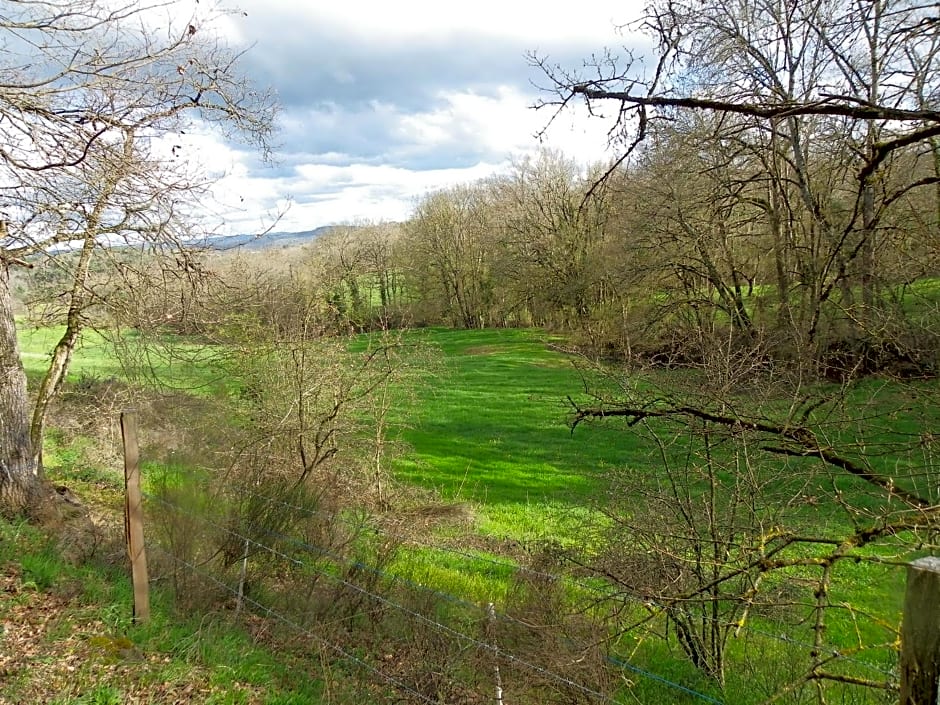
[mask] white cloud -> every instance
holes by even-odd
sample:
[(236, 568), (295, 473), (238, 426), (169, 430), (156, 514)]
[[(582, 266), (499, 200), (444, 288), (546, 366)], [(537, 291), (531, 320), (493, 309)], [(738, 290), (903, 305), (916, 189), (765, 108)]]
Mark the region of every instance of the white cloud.
[[(211, 220), (225, 221), (223, 229), (228, 232), (255, 232), (269, 226), (272, 217), (290, 201), (290, 207), (277, 227), (281, 230), (302, 230), (333, 223), (361, 220), (401, 220), (409, 216), (417, 197), (430, 191), (483, 178), (506, 168), (512, 159), (544, 147), (556, 148), (584, 163), (605, 160), (610, 154), (607, 144), (607, 123), (597, 119), (588, 120), (577, 110), (561, 115), (549, 128), (541, 144), (534, 135), (547, 125), (549, 114), (529, 108), (530, 98), (508, 86), (492, 97), (463, 92), (442, 96), (444, 107), (417, 114), (393, 113), (383, 109), (383, 118), (397, 123), (389, 130), (399, 135), (400, 152), (390, 156), (385, 164), (350, 162), (349, 156), (338, 152), (294, 156), (295, 162), (289, 170), (249, 167), (245, 153), (236, 151), (207, 134), (188, 136), (180, 154), (193, 154), (220, 179), (213, 190), (218, 204)], [(422, 152), (457, 154), (468, 145), (488, 158), (464, 167), (412, 169), (390, 163)], [(338, 114), (329, 120), (339, 125), (343, 120)], [(326, 129), (322, 120), (317, 129)]]
[[(512, 37), (543, 42), (590, 40), (610, 41), (616, 37), (615, 28), (635, 19), (645, 3), (641, 0), (612, 3), (608, 0), (582, 0), (576, 4), (533, 0), (477, 0), (465, 3), (445, 2), (438, 0), (400, 0), (394, 3), (383, 0), (350, 0), (328, 3), (301, 3), (294, 0), (243, 0), (241, 6), (248, 14), (249, 21), (257, 12), (294, 18), (285, 31), (293, 31), (307, 24), (323, 23), (336, 26), (351, 35), (376, 37), (383, 41), (392, 38), (417, 38), (423, 41), (434, 35), (442, 39), (465, 31), (497, 37)], [(251, 39), (251, 21), (239, 22), (236, 14), (230, 30), (242, 39)]]
[[(588, 117), (580, 106), (571, 107), (553, 120), (549, 109), (534, 111), (531, 106), (538, 96), (523, 54), (528, 50), (584, 57), (593, 51), (623, 42), (614, 25), (635, 19), (643, 5), (635, 0), (615, 4), (605, 0), (584, 0), (576, 5), (525, 0), (477, 0), (471, 4), (405, 0), (396, 3), (353, 0), (337, 3), (301, 3), (294, 0), (241, 0), (246, 16), (236, 12), (224, 21), (225, 32), (236, 42), (253, 44), (249, 65), (285, 97), (281, 165), (271, 170), (260, 166), (258, 158), (226, 146), (216, 135), (198, 133), (188, 136), (184, 149), (219, 180), (213, 190), (219, 203), (209, 217), (227, 232), (261, 231), (289, 199), (293, 203), (277, 229), (300, 230), (336, 222), (407, 218), (417, 197), (428, 191), (485, 177), (506, 167), (512, 159), (544, 147), (560, 150), (585, 164), (608, 158), (607, 121)], [(541, 144), (535, 135), (545, 130)]]
[[(442, 169), (415, 171), (389, 166), (358, 164), (340, 166), (318, 163), (297, 166), (294, 178), (271, 180), (248, 175), (227, 177), (218, 183), (218, 195), (230, 203), (237, 197), (239, 207), (226, 213), (227, 232), (256, 232), (267, 226), (274, 212), (286, 205), (282, 195), (290, 193), (290, 204), (277, 226), (278, 230), (305, 230), (322, 225), (363, 220), (375, 221), (402, 220), (408, 217), (417, 198), (424, 193), (456, 184), (483, 178), (498, 169), (499, 165), (482, 163), (468, 169)], [(264, 218), (258, 218), (257, 213), (265, 214)]]
[(432, 147), (457, 145), (471, 142), (480, 150), (498, 156), (501, 161), (513, 155), (535, 151), (541, 146), (537, 137), (541, 136), (545, 145), (570, 153), (582, 161), (594, 161), (606, 158), (608, 122), (599, 119), (587, 120), (584, 112), (574, 108), (550, 125), (551, 111), (533, 109), (531, 97), (510, 86), (501, 86), (496, 96), (479, 95), (472, 92), (456, 92), (442, 95), (443, 107), (402, 117), (399, 130), (415, 144), (428, 145)]

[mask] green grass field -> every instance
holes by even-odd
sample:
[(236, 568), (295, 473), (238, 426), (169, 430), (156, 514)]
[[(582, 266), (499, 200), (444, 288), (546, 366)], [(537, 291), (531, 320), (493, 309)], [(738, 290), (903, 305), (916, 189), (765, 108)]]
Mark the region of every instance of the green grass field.
[[(103, 377), (121, 377), (124, 370), (113, 354), (111, 346), (100, 336), (92, 331), (85, 331), (75, 353), (74, 359), (69, 372), (69, 379), (74, 381), (83, 375)], [(38, 379), (45, 373), (52, 351), (64, 332), (64, 326), (33, 327), (19, 321), (19, 341), (23, 363), (30, 380)]]
[[(133, 379), (199, 395), (226, 393), (226, 383), (212, 362), (216, 349), (166, 336), (166, 345), (151, 346), (134, 331), (125, 331), (119, 339), (121, 346), (120, 354), (115, 349), (115, 343), (93, 330), (87, 328), (82, 333), (72, 358), (67, 379), (73, 383), (81, 379)], [(18, 335), (24, 367), (31, 384), (37, 383), (46, 370), (52, 351), (64, 332), (64, 326), (31, 326), (20, 320)]]
[[(612, 470), (625, 467), (654, 477), (660, 470), (658, 456), (621, 422), (585, 424), (572, 433), (568, 425), (572, 409), (566, 397), (585, 400), (582, 374), (574, 359), (553, 346), (560, 341), (534, 330), (457, 331), (434, 329), (409, 332), (408, 339), (436, 350), (438, 363), (428, 372), (418, 392), (393, 410), (393, 418), (408, 449), (395, 460), (393, 471), (402, 483), (432, 491), (446, 503), (467, 503), (472, 509), (472, 528), (441, 528), (427, 540), (453, 546), (464, 540), (471, 555), (502, 557), (498, 547), (514, 543), (529, 547), (545, 541), (589, 548), (593, 538), (584, 528), (603, 526), (597, 503), (604, 502)], [(840, 564), (831, 602), (848, 607), (830, 623), (829, 642), (850, 649), (864, 642), (882, 642), (898, 621), (904, 569), (894, 565)], [(403, 577), (474, 602), (503, 600), (513, 573), (504, 566), (420, 548), (402, 554), (390, 569)], [(684, 659), (676, 646), (643, 639), (621, 643), (618, 653), (649, 670), (732, 703), (760, 701), (749, 685), (754, 673), (734, 672), (723, 695)], [(912, 438), (937, 419), (937, 409), (920, 409), (914, 415), (910, 386), (900, 389), (875, 380), (856, 386), (844, 401), (843, 406), (881, 417), (883, 441)], [(70, 378), (118, 376), (122, 373), (104, 342), (90, 335), (78, 351)], [(806, 629), (788, 635), (790, 642), (772, 639), (781, 629), (771, 617), (755, 617), (756, 632), (772, 635), (731, 644), (731, 659), (758, 640), (768, 659), (786, 660), (794, 641), (806, 642), (813, 637)], [(31, 379), (36, 378), (57, 334), (53, 329), (37, 329), (22, 333), (23, 358)], [(836, 507), (807, 505), (800, 516), (839, 531), (850, 527), (845, 518), (833, 519)], [(648, 702), (684, 697), (637, 677), (633, 694)], [(841, 492), (864, 495), (865, 484), (854, 478), (839, 479)], [(891, 649), (868, 650), (865, 657), (891, 669)], [(898, 460), (886, 454), (875, 461), (881, 469), (918, 463), (916, 458)], [(199, 379), (199, 372), (167, 367), (179, 380)], [(833, 439), (851, 438), (852, 427), (832, 426)], [(856, 616), (863, 614), (884, 625), (873, 629)], [(52, 433), (50, 452), (63, 455)], [(878, 702), (861, 697), (845, 702)]]
[(168, 703), (197, 702), (215, 705), (284, 705), (320, 702), (324, 682), (308, 674), (295, 655), (274, 652), (252, 639), (246, 631), (212, 615), (181, 616), (175, 609), (170, 595), (156, 584), (152, 593), (152, 620), (145, 625), (131, 623), (133, 596), (123, 565), (97, 560), (77, 567), (61, 557), (59, 547), (31, 525), (0, 520), (0, 618), (4, 625), (4, 652), (0, 659), (0, 702), (58, 705), (121, 705), (128, 702)]
[(549, 347), (551, 339), (531, 330), (461, 331), (434, 330), (422, 334), (428, 344), (439, 350), (443, 361), (411, 409), (398, 410), (406, 427), (401, 437), (411, 448), (395, 467), (399, 479), (437, 491), (447, 501), (471, 501), (482, 512), (482, 532), (523, 541), (551, 536), (564, 540), (578, 540), (577, 529), (603, 483), (605, 472), (612, 466), (648, 461), (637, 450), (630, 436), (615, 428), (585, 427), (572, 434), (567, 424), (572, 411), (566, 395), (578, 396), (584, 387), (579, 373), (568, 358)]

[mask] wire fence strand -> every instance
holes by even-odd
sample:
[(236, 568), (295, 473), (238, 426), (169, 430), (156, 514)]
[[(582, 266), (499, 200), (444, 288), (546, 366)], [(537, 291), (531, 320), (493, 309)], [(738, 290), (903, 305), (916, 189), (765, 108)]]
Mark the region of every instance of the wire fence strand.
[[(523, 668), (547, 680), (579, 692), (599, 701), (617, 704), (621, 702), (608, 695), (514, 654), (429, 617), (341, 577), (319, 570), (320, 575), (388, 608), (399, 612), (439, 632), (512, 665)], [(181, 513), (242, 542), (246, 542), (274, 556), (298, 566), (309, 568), (317, 567), (298, 558), (197, 514), (165, 499), (148, 494), (148, 498), (170, 509)], [(351, 567), (369, 571), (379, 576), (396, 580), (400, 578), (358, 561), (347, 559), (332, 551), (274, 531), (250, 526), (250, 527), (310, 554), (345, 563)], [(609, 663), (710, 703), (720, 703), (717, 699), (617, 658), (604, 657)], [(485, 615), (484, 607), (446, 593), (427, 588), (411, 581), (405, 581), (406, 586), (419, 589), (448, 601), (471, 609)], [(267, 606), (261, 605), (265, 612), (283, 621), (290, 619)], [(213, 577), (213, 581), (221, 585), (237, 596), (237, 591)], [(500, 615), (527, 627), (532, 626), (507, 615)], [(256, 601), (243, 598), (255, 605)]]
[[(617, 701), (602, 693), (506, 651), (495, 648), (491, 645), (474, 637), (428, 617), (407, 607), (352, 582), (324, 571), (320, 571), (320, 576), (346, 587), (385, 606), (405, 614), (443, 634), (462, 641), (482, 651), (489, 652), (511, 664), (521, 666), (543, 677), (603, 701), (613, 703)], [(273, 555), (299, 566), (310, 568), (314, 566), (274, 548), (214, 523), (206, 522), (215, 528), (267, 551)]]
[[(416, 539), (412, 536), (404, 536), (370, 524), (369, 529), (377, 534), (399, 541), (406, 545), (418, 546), (442, 553), (446, 553), (477, 562), (483, 563), (549, 580), (563, 581), (582, 589), (609, 597), (620, 592), (606, 585), (597, 585), (578, 580), (569, 575), (563, 575), (542, 570), (485, 555)], [(303, 507), (247, 489), (245, 493), (271, 503), (304, 513), (309, 516), (318, 516), (329, 519), (346, 520), (342, 514)]]
[[(371, 664), (299, 624), (285, 615), (262, 603), (242, 594), (240, 598), (262, 613), (288, 626), (334, 652), (341, 658), (357, 665), (383, 681), (396, 688), (416, 697), (423, 702), (435, 705), (440, 701), (431, 698), (414, 689), (399, 679), (377, 668)], [(157, 546), (157, 552), (182, 565), (214, 583), (234, 596), (239, 598), (238, 591), (217, 578), (210, 573), (187, 561)]]
[[(148, 495), (148, 499), (196, 520), (241, 542), (245, 542), (280, 559), (302, 567), (316, 569), (319, 575), (387, 608), (398, 612), (444, 635), (497, 658), (530, 671), (545, 679), (572, 689), (597, 700), (614, 703), (618, 701), (599, 691), (530, 661), (430, 617), (315, 565), (221, 524), (158, 496)], [(487, 607), (343, 555), (335, 551), (265, 527), (248, 524), (246, 533), (266, 536), (283, 546), (290, 546), (303, 554), (326, 559), (349, 569), (366, 572), (405, 588), (465, 609), (480, 618), (487, 617)], [(377, 535), (487, 563), (554, 581), (571, 581), (570, 576), (541, 571), (460, 550), (417, 541), (365, 524), (367, 530)], [(709, 703), (721, 703), (717, 699), (612, 655), (604, 657), (610, 664)], [(340, 514), (304, 507), (259, 493), (248, 493), (254, 497), (304, 515), (342, 521), (350, 521)], [(833, 657), (888, 677), (890, 682), (897, 682), (898, 672), (845, 653), (833, 647)], [(772, 639), (804, 649), (815, 649), (815, 645), (784, 634), (776, 634), (748, 625), (742, 633)], [(639, 603), (649, 608), (649, 602), (610, 587), (607, 592), (598, 586), (576, 583), (581, 587), (589, 587), (605, 598)], [(514, 623), (531, 630), (533, 624), (494, 609), (492, 613), (501, 621)], [(290, 619), (283, 614), (272, 614), (280, 620)], [(665, 610), (665, 606), (653, 604), (656, 609)], [(263, 606), (266, 613), (272, 612), (272, 608)]]

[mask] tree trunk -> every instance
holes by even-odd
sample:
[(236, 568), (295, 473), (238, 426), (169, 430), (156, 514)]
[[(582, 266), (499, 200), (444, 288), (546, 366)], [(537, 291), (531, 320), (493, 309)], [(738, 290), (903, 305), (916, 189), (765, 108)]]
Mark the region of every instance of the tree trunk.
[[(40, 479), (33, 457), (30, 439), (29, 408), (26, 378), (20, 355), (17, 338), (10, 282), (10, 262), (1, 262), (0, 267), (0, 512), (11, 515), (24, 513), (30, 507), (39, 495)], [(5, 232), (5, 225), (0, 224), (0, 232)]]
[(782, 202), (781, 194), (777, 190), (776, 183), (771, 183), (768, 195), (768, 216), (773, 246), (774, 264), (774, 270), (776, 281), (778, 306), (777, 313), (777, 331), (781, 334), (788, 331), (792, 338), (793, 333), (790, 329), (792, 321), (792, 315), (790, 309), (790, 278), (788, 264), (791, 238), (789, 236), (789, 224), (785, 232), (783, 221), (781, 216)]
[[(66, 330), (54, 349), (48, 369), (40, 385), (36, 398), (30, 426), (30, 441), (33, 452), (33, 464), (38, 475), (42, 476), (42, 452), (45, 424), (51, 402), (57, 395), (69, 369), (72, 357), (83, 328), (83, 315), (89, 299), (87, 288), (90, 267), (97, 245), (97, 239), (101, 232), (102, 220), (117, 186), (126, 176), (130, 165), (134, 159), (134, 144), (135, 134), (133, 130), (125, 130), (122, 157), (114, 169), (109, 172), (85, 225), (83, 245), (73, 276), (66, 322)], [(185, 312), (186, 306), (180, 308)]]
[(79, 339), (83, 325), (82, 317), (86, 304), (87, 297), (85, 292), (91, 260), (96, 244), (93, 236), (87, 234), (74, 276), (66, 322), (66, 330), (54, 349), (49, 367), (39, 387), (32, 416), (30, 431), (31, 444), (33, 449), (33, 462), (38, 473), (42, 475), (42, 447), (46, 419), (51, 402), (56, 397), (68, 371), (72, 356)]
[[(861, 248), (861, 292), (863, 307), (860, 317), (864, 334), (871, 335), (870, 324), (874, 322), (875, 290), (875, 190), (873, 182), (874, 173), (864, 177), (860, 185), (862, 190), (862, 214), (863, 224)], [(870, 83), (867, 97), (870, 104), (876, 104), (880, 99), (880, 77), (883, 59), (883, 48), (880, 41), (881, 21), (886, 8), (883, 2), (875, 2), (870, 5), (873, 15), (873, 25), (869, 33), (869, 59)], [(868, 160), (872, 160), (880, 137), (877, 123), (869, 121), (867, 125), (866, 143)]]

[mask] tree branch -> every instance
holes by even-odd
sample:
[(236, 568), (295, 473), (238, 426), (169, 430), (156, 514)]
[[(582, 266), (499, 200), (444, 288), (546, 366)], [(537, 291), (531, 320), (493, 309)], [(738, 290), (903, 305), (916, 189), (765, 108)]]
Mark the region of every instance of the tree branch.
[(841, 455), (830, 447), (822, 445), (812, 430), (802, 425), (779, 424), (766, 421), (746, 419), (734, 416), (725, 416), (692, 406), (679, 406), (641, 409), (625, 407), (609, 408), (581, 408), (575, 405), (576, 412), (571, 424), (572, 432), (582, 420), (589, 418), (620, 417), (627, 419), (627, 425), (632, 426), (648, 418), (670, 418), (682, 416), (694, 418), (730, 429), (763, 433), (779, 437), (796, 445), (796, 448), (762, 447), (764, 451), (798, 457), (816, 457), (833, 466), (840, 468), (886, 492), (887, 496), (895, 496), (911, 506), (922, 509), (932, 507), (934, 503), (930, 500), (906, 489), (896, 486), (891, 478), (884, 477)]
[[(611, 91), (595, 88), (589, 83), (570, 86), (572, 93), (582, 95), (591, 100), (614, 100), (638, 106), (686, 108), (744, 115), (768, 119), (815, 115), (841, 117), (863, 120), (888, 120), (892, 121), (940, 123), (940, 110), (907, 110), (851, 101), (847, 98), (828, 97), (823, 100), (808, 102), (752, 103), (740, 103), (724, 100), (691, 97), (639, 96), (627, 92)], [(912, 140), (917, 141), (925, 137), (919, 136)], [(914, 134), (931, 130), (927, 128)]]

